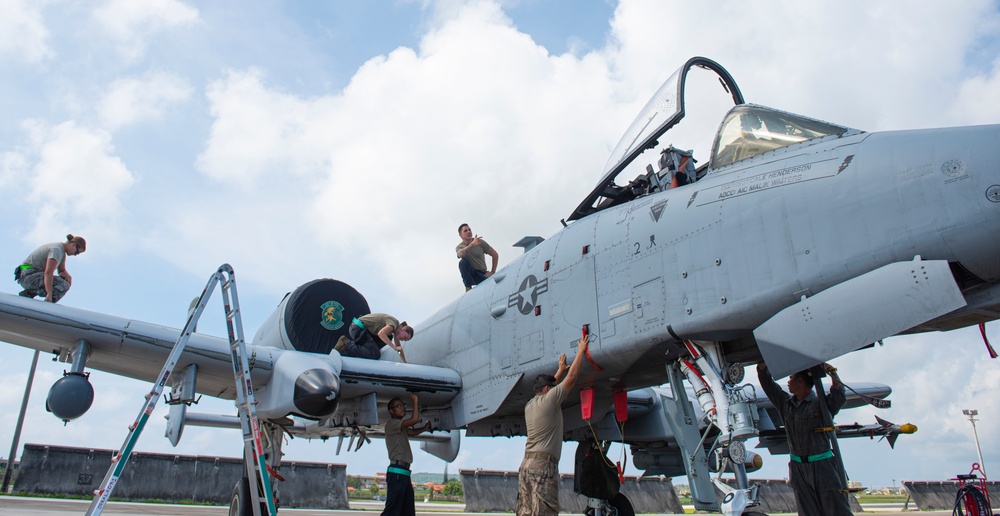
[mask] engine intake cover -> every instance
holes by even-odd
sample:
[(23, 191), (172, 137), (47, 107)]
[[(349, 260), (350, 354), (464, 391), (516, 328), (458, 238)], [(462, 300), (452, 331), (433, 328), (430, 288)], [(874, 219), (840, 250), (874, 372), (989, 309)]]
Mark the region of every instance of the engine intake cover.
[(329, 354), (334, 348), (340, 336), (346, 336), (352, 319), (370, 313), (368, 303), (360, 293), (348, 284), (334, 279), (318, 279), (302, 285), (286, 296), (271, 315), (263, 323), (254, 338), (253, 344), (314, 353)]

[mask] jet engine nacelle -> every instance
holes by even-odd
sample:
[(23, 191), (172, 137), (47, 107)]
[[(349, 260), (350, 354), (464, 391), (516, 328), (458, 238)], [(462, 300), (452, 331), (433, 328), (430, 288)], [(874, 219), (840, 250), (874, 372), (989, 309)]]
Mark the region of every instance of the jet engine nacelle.
[(265, 419), (276, 419), (292, 414), (315, 420), (326, 418), (335, 412), (339, 404), (341, 385), (340, 379), (341, 361), (339, 354), (325, 355), (290, 352), (275, 352), (277, 358), (274, 363), (271, 379), (255, 393), (258, 416)]
[(253, 345), (325, 354), (333, 350), (340, 336), (346, 336), (352, 319), (370, 313), (368, 303), (361, 294), (348, 284), (332, 279), (318, 279), (302, 285), (284, 297), (276, 309), (263, 323), (253, 339)]
[(46, 409), (65, 422), (78, 418), (88, 411), (94, 401), (94, 390), (89, 380), (87, 373), (69, 372), (56, 381), (50, 389), (46, 402)]

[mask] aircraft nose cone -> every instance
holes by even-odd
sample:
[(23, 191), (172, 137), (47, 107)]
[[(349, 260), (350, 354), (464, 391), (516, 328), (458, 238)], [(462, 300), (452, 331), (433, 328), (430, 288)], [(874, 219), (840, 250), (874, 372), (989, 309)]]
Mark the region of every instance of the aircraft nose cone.
[(340, 385), (339, 378), (330, 371), (323, 369), (310, 369), (300, 374), (296, 380), (293, 397), (295, 406), (303, 416), (318, 419), (328, 416), (335, 411), (339, 403), (339, 389)]

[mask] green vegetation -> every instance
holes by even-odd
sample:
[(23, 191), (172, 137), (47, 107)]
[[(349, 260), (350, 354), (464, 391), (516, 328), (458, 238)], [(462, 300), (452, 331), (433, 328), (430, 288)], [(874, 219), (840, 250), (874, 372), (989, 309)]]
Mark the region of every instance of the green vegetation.
[(94, 498), (90, 496), (56, 493), (41, 493), (19, 492), (13, 492), (9, 494), (12, 496), (24, 497), (39, 498), (64, 499), (76, 499), (81, 500)]
[[(430, 473), (414, 473), (411, 477), (414, 487), (414, 493), (417, 500), (425, 500), (437, 503), (464, 503), (464, 492), (460, 481), (453, 478), (441, 487), (443, 475)], [(359, 500), (383, 500), (387, 494), (385, 490), (374, 484), (374, 477), (347, 475), (346, 480), (347, 487), (352, 488), (348, 490), (348, 499)], [(432, 490), (427, 484), (434, 484), (439, 486), (439, 491)]]
[(462, 485), (459, 481), (452, 480), (447, 483), (442, 490), (442, 494), (448, 496), (464, 496)]
[(411, 478), (414, 484), (424, 484), (428, 482), (436, 484), (444, 484), (444, 475), (436, 473), (412, 473)]
[(867, 494), (859, 493), (854, 495), (861, 504), (876, 503), (904, 503), (907, 498), (906, 494), (895, 495)]
[(347, 475), (346, 480), (347, 487), (352, 487), (356, 490), (360, 490), (364, 488), (365, 481), (361, 477), (357, 476)]
[[(125, 499), (112, 496), (109, 501), (116, 502), (139, 503), (149, 503), (179, 505), (210, 506), (219, 506), (219, 504), (212, 502), (187, 500), (173, 501), (152, 498), (139, 500)], [(67, 494), (61, 493), (42, 493), (20, 492), (11, 492), (10, 496), (50, 499), (81, 500), (92, 500), (94, 495)]]

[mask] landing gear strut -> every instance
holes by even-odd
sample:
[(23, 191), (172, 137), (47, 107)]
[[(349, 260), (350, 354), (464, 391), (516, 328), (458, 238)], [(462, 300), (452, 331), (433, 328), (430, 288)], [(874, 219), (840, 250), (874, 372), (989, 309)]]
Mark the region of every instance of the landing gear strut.
[[(747, 438), (758, 435), (755, 424), (756, 412), (754, 400), (744, 394), (741, 388), (736, 386), (744, 377), (743, 365), (735, 363), (725, 363), (720, 345), (715, 342), (698, 342), (684, 341), (684, 345), (690, 356), (680, 359), (668, 367), (668, 377), (674, 400), (674, 410), (666, 410), (665, 415), (681, 450), (695, 508), (699, 510), (719, 511), (728, 516), (740, 516), (746, 508), (758, 505), (758, 486), (749, 486), (744, 461), (746, 456), (744, 442)], [(719, 477), (710, 478), (707, 465), (709, 453), (718, 453), (723, 462), (729, 462), (736, 478), (735, 488), (722, 481), (721, 474), (727, 467), (719, 467)], [(685, 379), (691, 384), (709, 425), (703, 431), (699, 420), (695, 415), (684, 384)], [(715, 496), (715, 487), (723, 493), (721, 507)], [(709, 440), (713, 424), (720, 432), (713, 440)]]

